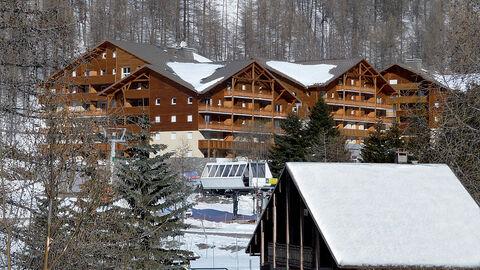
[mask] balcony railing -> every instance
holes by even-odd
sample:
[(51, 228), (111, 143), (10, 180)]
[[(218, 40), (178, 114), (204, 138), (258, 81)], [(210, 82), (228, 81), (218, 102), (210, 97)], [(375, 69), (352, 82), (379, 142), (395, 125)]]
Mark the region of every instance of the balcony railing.
[(375, 107), (379, 108), (392, 109), (392, 104), (376, 103), (373, 101), (363, 100), (339, 99), (325, 98), (325, 102), (328, 104), (337, 104), (342, 106), (343, 105), (348, 105), (361, 107), (368, 108), (375, 108)]
[(244, 124), (231, 124), (223, 122), (220, 123), (216, 122), (212, 122), (208, 123), (199, 123), (199, 130), (209, 130), (228, 131), (247, 132), (257, 133), (261, 132), (270, 133), (281, 133), (283, 132), (281, 128), (272, 127), (272, 125), (266, 125), (262, 127), (256, 126), (247, 122)]
[(364, 87), (348, 85), (337, 85), (336, 87), (336, 91), (347, 91), (363, 92), (373, 94), (375, 93), (375, 88), (371, 87)]
[(225, 90), (225, 91), (224, 95), (228, 97), (231, 96), (245, 97), (252, 98), (258, 98), (271, 100), (272, 99), (272, 95), (271, 92), (263, 92), (261, 93), (257, 91), (253, 92), (250, 90), (244, 90), (232, 89), (230, 90)]
[(287, 113), (285, 112), (275, 112), (277, 111), (272, 112), (271, 110), (263, 110), (259, 108), (250, 108), (238, 106), (233, 106), (233, 108), (230, 106), (221, 106), (207, 105), (203, 105), (199, 107), (199, 111), (202, 112), (215, 112), (233, 114), (253, 115), (273, 117), (287, 117)]
[(340, 133), (345, 136), (358, 137), (368, 137), (370, 131), (368, 130), (353, 129), (349, 129), (343, 128), (344, 129), (340, 129)]
[(392, 119), (388, 116), (377, 117), (365, 115), (361, 116), (348, 114), (335, 113), (331, 115), (334, 119), (347, 120), (354, 120), (362, 122), (377, 122), (380, 120), (384, 123), (393, 123), (393, 119)]

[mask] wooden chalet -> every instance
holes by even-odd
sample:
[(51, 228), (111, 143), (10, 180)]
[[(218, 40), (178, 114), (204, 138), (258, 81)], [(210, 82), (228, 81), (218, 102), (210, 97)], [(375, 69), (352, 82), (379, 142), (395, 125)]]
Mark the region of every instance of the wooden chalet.
[(438, 269), (480, 269), (480, 231), (480, 208), (464, 188), (448, 166), (439, 164), (417, 165), (386, 164), (332, 163), (287, 163), (285, 168), (267, 205), (264, 210), (246, 250), (251, 256), (259, 256), (261, 269)]
[(441, 105), (444, 99), (447, 95), (447, 88), (432, 77), (419, 69), (402, 64), (394, 64), (381, 71), (381, 74), (387, 79), (389, 83), (398, 93), (389, 99), (389, 103), (393, 105), (396, 113), (396, 120), (402, 128), (407, 127), (410, 114), (415, 110), (420, 110), (424, 112), (428, 121), (430, 128), (437, 128), (440, 115)]
[(329, 108), (340, 132), (347, 137), (347, 142), (358, 144), (362, 142), (363, 138), (368, 136), (369, 131), (374, 130), (374, 124), (379, 121), (383, 122), (386, 128), (392, 124), (395, 117), (392, 105), (387, 102), (388, 98), (396, 93), (383, 76), (376, 71), (365, 59), (351, 59), (347, 60), (328, 60), (290, 63), (275, 61), (264, 61), (265, 66), (283, 83), (303, 101), (301, 116), (307, 116), (319, 97), (323, 97)]
[[(121, 41), (109, 40), (103, 42), (46, 80), (44, 87), (59, 94), (68, 109), (79, 116), (100, 118), (112, 127), (122, 127), (132, 130), (139, 130), (136, 125), (138, 117), (143, 114), (147, 115), (153, 124), (151, 130), (154, 134), (154, 142), (166, 144), (170, 152), (187, 143), (190, 149), (187, 156), (200, 157), (231, 157), (236, 154), (231, 150), (247, 145), (238, 140), (243, 133), (280, 133), (280, 122), (291, 112), (299, 113), (301, 117), (307, 117), (318, 98), (323, 97), (329, 106), (337, 126), (352, 144), (359, 144), (377, 121), (382, 120), (386, 128), (393, 123), (395, 116), (392, 104), (387, 103), (388, 97), (398, 95), (384, 77), (380, 74), (364, 59), (318, 61), (295, 63), (257, 59), (228, 62), (212, 62), (188, 48), (171, 48)], [(264, 146), (260, 140), (255, 145)]]

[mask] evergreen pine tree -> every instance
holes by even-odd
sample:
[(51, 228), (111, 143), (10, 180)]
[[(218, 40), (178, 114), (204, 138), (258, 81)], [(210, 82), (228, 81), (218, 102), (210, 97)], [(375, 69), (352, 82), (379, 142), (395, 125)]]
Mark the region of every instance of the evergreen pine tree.
[(319, 98), (316, 103), (312, 109), (307, 127), (307, 136), (312, 140), (316, 140), (314, 139), (324, 133), (327, 137), (339, 136), (339, 132), (335, 125), (333, 118), (332, 118), (328, 109), (328, 105), (324, 102), (323, 98)]
[(276, 134), (274, 137), (274, 144), (270, 149), (268, 155), (270, 161), (269, 165), (273, 175), (278, 177), (286, 162), (302, 161), (306, 161), (307, 151), (307, 141), (305, 138), (305, 132), (302, 121), (297, 114), (290, 113), (285, 121), (281, 122), (281, 127), (285, 134)]
[(361, 150), (362, 162), (369, 163), (391, 163), (395, 162), (395, 151), (405, 148), (405, 144), (401, 137), (401, 131), (397, 124), (394, 124), (389, 130), (385, 131), (382, 130), (383, 122), (377, 122), (375, 125), (375, 131), (371, 132), (364, 142), (364, 145)]
[(176, 175), (169, 170), (169, 166), (166, 162), (172, 153), (160, 154), (167, 147), (163, 145), (155, 145), (150, 143), (151, 135), (148, 129), (150, 125), (145, 119), (141, 125), (141, 132), (132, 135), (133, 144), (126, 149), (118, 167), (118, 190), (119, 198), (125, 200), (127, 205), (123, 210), (125, 220), (128, 224), (129, 228), (126, 251), (127, 262), (135, 269), (160, 269), (167, 266), (171, 266), (173, 262), (184, 261), (192, 252), (168, 248), (166, 244), (167, 240), (171, 240), (175, 237), (182, 234), (181, 230), (186, 227), (181, 218), (183, 214), (191, 205), (185, 203), (186, 193), (186, 185), (177, 179)]
[(319, 98), (312, 110), (307, 127), (306, 132), (307, 136), (305, 140), (309, 143), (307, 160), (312, 161), (330, 162), (333, 161), (348, 161), (350, 158), (350, 153), (345, 146), (345, 138), (343, 137), (335, 126), (335, 120), (332, 118), (328, 109), (328, 105), (324, 102), (323, 98)]

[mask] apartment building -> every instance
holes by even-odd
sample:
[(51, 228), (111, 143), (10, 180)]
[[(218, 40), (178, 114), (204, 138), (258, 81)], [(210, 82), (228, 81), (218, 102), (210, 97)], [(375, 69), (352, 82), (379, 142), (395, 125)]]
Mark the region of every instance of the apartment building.
[[(180, 147), (189, 148), (187, 156), (198, 157), (225, 157), (235, 155), (232, 150), (247, 143), (237, 140), (238, 135), (248, 133), (281, 133), (280, 123), (291, 112), (297, 113), (302, 117), (307, 117), (318, 98), (323, 97), (329, 106), (337, 126), (351, 144), (359, 144), (379, 119), (384, 122), (386, 128), (392, 124), (395, 117), (392, 104), (387, 103), (387, 99), (396, 93), (384, 77), (380, 74), (364, 59), (332, 60), (294, 63), (256, 59), (227, 62), (213, 62), (188, 48), (172, 48), (128, 42), (107, 40), (103, 42), (49, 78), (44, 85), (48, 89), (62, 94), (71, 111), (83, 117), (104, 117), (112, 127), (122, 127), (138, 132), (137, 120), (142, 115), (147, 115), (152, 123), (153, 141), (167, 145), (169, 150), (174, 151)], [(260, 140), (253, 144), (262, 144)]]

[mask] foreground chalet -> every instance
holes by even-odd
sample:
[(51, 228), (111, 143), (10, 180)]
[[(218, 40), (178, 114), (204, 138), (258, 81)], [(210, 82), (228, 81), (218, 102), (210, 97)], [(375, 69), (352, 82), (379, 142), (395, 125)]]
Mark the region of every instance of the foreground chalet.
[[(220, 157), (235, 156), (234, 150), (242, 145), (242, 134), (268, 134), (281, 132), (280, 124), (290, 112), (298, 113), (302, 117), (307, 117), (318, 98), (323, 97), (329, 106), (336, 125), (351, 145), (360, 144), (377, 121), (382, 121), (386, 130), (396, 117), (388, 98), (397, 94), (386, 79), (364, 59), (332, 60), (293, 63), (260, 59), (226, 62), (212, 62), (189, 48), (170, 48), (129, 42), (108, 40), (102, 43), (49, 78), (43, 86), (63, 96), (68, 108), (79, 116), (105, 118), (110, 127), (120, 127), (135, 131), (138, 117), (146, 115), (153, 124), (151, 130), (154, 134), (154, 142), (166, 144), (169, 150), (174, 150), (185, 144), (189, 147), (188, 156), (201, 157)], [(254, 138), (255, 144), (262, 144), (259, 138)]]
[(288, 163), (264, 211), (247, 248), (246, 252), (260, 257), (261, 269), (420, 269), (480, 269), (480, 208), (468, 193), (450, 169), (445, 165), (355, 164), (328, 163)]

